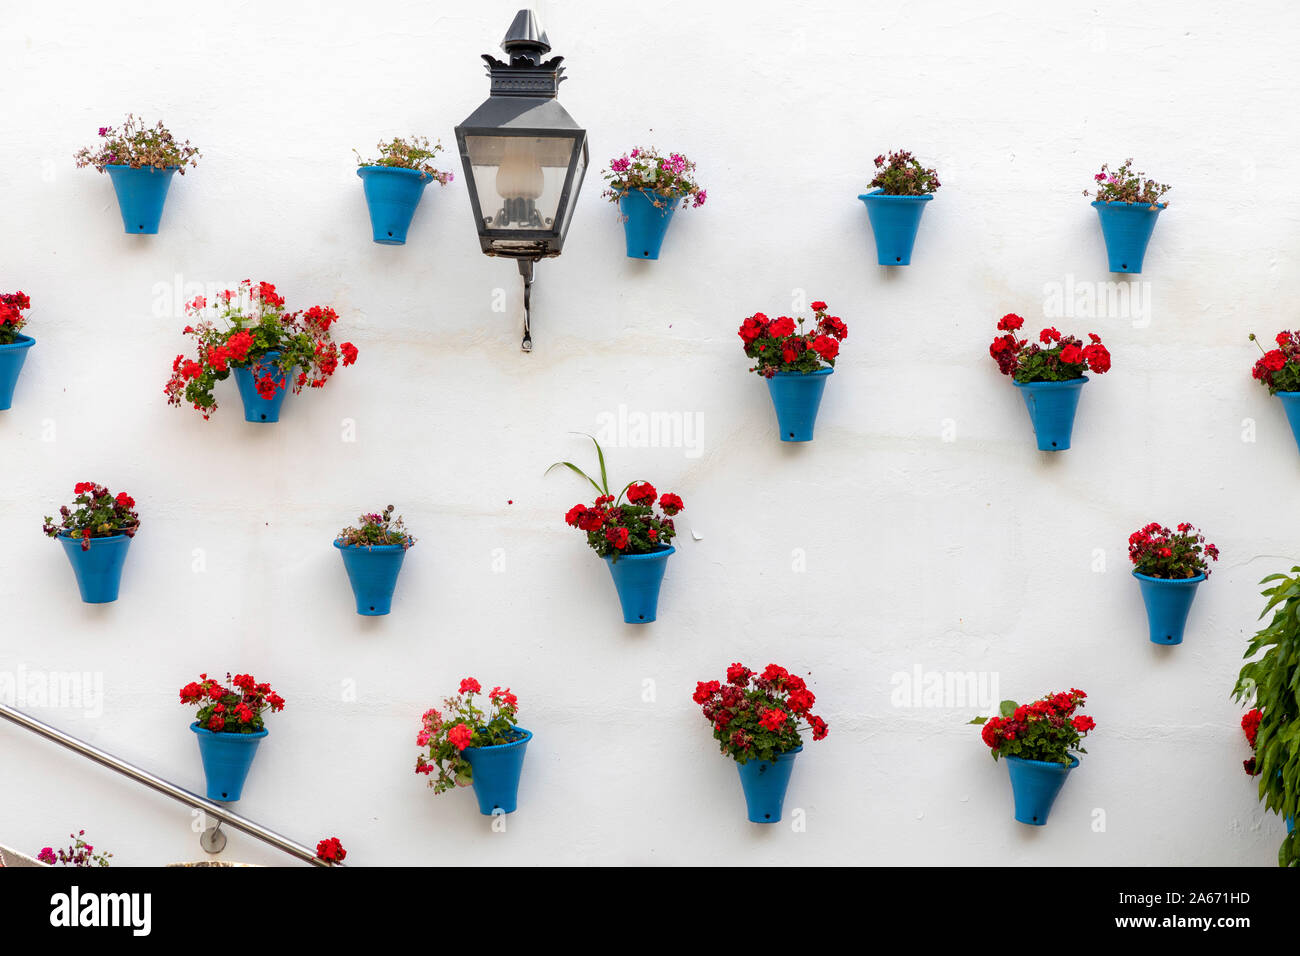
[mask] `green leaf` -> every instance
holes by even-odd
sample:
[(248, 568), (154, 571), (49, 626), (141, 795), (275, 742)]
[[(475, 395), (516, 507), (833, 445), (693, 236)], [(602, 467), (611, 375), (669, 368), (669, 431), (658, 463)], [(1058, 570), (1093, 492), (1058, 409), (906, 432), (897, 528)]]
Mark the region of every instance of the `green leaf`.
[(1000, 703), (999, 711), (1002, 717), (1007, 718), (1013, 717), (1014, 713), (1019, 705), (1013, 700), (1005, 700)]

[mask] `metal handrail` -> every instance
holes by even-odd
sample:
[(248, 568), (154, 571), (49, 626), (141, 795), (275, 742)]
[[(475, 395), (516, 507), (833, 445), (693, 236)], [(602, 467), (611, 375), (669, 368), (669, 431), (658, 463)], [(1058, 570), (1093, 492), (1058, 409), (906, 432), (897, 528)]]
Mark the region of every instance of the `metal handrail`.
[[(200, 810), (219, 821), (218, 826), (223, 822), (284, 852), (314, 865), (324, 867), (345, 865), (321, 860), (312, 849), (287, 838), (223, 807), (219, 804), (184, 789), (41, 721), (4, 704), (0, 704), (0, 716), (45, 738), (63, 746), (177, 801)], [(223, 837), (216, 849), (225, 844)]]

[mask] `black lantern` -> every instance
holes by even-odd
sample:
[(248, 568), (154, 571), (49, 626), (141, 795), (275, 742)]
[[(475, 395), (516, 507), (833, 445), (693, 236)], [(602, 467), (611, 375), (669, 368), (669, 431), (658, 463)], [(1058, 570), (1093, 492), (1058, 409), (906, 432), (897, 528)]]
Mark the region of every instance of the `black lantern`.
[(525, 322), (522, 349), (531, 352), (530, 295), (535, 261), (560, 255), (588, 163), (587, 136), (555, 98), (564, 72), (561, 56), (543, 60), (552, 47), (530, 10), (520, 10), (501, 44), (509, 62), (483, 54), (491, 80), (490, 97), (455, 129), (482, 251), (487, 255), (515, 258), (524, 281)]

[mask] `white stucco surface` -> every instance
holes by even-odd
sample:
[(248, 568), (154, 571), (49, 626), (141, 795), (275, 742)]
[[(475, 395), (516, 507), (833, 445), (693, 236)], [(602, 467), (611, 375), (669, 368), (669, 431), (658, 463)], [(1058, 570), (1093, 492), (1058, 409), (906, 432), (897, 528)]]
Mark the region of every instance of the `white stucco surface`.
[[(1298, 453), (1279, 404), (1249, 378), (1256, 352), (1245, 336), (1294, 326), (1300, 228), (1294, 98), (1300, 19), (1291, 3), (1101, 2), (1077, 9), (1042, 3), (669, 3), (641, 28), (597, 2), (546, 2), (537, 11), (569, 73), (560, 100), (590, 130), (592, 164), (563, 257), (537, 267), (533, 354), (520, 353), (521, 289), (513, 264), (479, 254), (464, 180), (428, 189), (404, 248), (374, 245), (351, 150), (412, 132), (442, 139), (488, 94), (479, 54), (495, 51), (517, 3), (326, 3), (7, 4), (0, 81), (6, 132), (0, 139), (0, 290), (29, 293), (35, 339), (11, 412), (0, 413), (0, 673), (89, 674), (103, 682), (102, 708), (25, 702), (27, 711), (196, 791), (203, 771), (176, 690), (199, 673), (251, 672), (285, 696), (237, 809), (306, 844), (337, 834), (356, 865), (776, 863), (1271, 864), (1284, 826), (1257, 806), (1231, 686), (1260, 607), (1257, 580), (1296, 562)], [(183, 340), (179, 299), (242, 278), (275, 282), (292, 306), (333, 304), (361, 357), (322, 392), (290, 397), (277, 426), (245, 425), (230, 382), (213, 421), (166, 406), (161, 389)], [(201, 858), (187, 810), (0, 722), (0, 841), (31, 853), (80, 828), (120, 866)], [(605, 428), (612, 479), (644, 478), (686, 499), (655, 625), (624, 626), (607, 572), (561, 516), (587, 493), (573, 475), (542, 472), (559, 457), (592, 462), (582, 437), (621, 417), (681, 414), (698, 440), (655, 449)], [(734, 660), (807, 672), (831, 734), (799, 756), (781, 826), (748, 825), (738, 782), (689, 695)], [(1098, 728), (1043, 830), (1013, 823), (1009, 783), (967, 722), (982, 707), (952, 697), (904, 705), (898, 687), (917, 673), (968, 674), (1020, 701), (1070, 686), (1086, 689)], [(413, 772), (419, 716), (469, 675), (516, 690), (530, 744), (518, 811), (498, 833), (464, 792), (435, 797)], [(781, 314), (821, 297), (850, 327), (811, 445), (781, 445), (766, 388), (747, 368), (735, 327), (753, 311)], [(1104, 336), (1115, 368), (1086, 386), (1070, 452), (1039, 454), (1021, 399), (986, 354), (998, 316)], [(1172, 189), (1139, 277), (1143, 314), (1043, 317), (1054, 291), (1111, 281), (1096, 215), (1081, 193), (1100, 164), (1128, 158)], [(109, 178), (74, 166), (71, 154), (133, 110), (202, 148), (200, 166), (174, 182), (158, 237), (124, 235)], [(1125, 552), (1128, 533), (1150, 520), (1197, 523), (1223, 551), (1178, 648), (1153, 647)], [(697, 162), (708, 205), (676, 216), (659, 262), (627, 260), (616, 210), (601, 199), (600, 168), (637, 143), (683, 151)], [(60, 547), (40, 535), (41, 520), (89, 478), (134, 495), (142, 517), (117, 604), (83, 606)], [(910, 268), (879, 268), (860, 194), (876, 153), (904, 146), (938, 169), (944, 185), (926, 212)], [(358, 618), (332, 537), (343, 524), (391, 502), (416, 534), (389, 618)], [(222, 858), (275, 864), (282, 855), (234, 833)]]

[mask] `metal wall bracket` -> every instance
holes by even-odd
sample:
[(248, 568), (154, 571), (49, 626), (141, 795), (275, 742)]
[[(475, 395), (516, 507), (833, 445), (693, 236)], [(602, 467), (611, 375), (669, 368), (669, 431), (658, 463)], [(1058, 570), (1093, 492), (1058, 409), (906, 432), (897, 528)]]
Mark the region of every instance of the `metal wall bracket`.
[(532, 351), (531, 327), (531, 290), (533, 279), (535, 259), (517, 259), (519, 271), (524, 281), (524, 327), (521, 350), (527, 354)]
[(221, 829), (221, 822), (219, 821), (202, 832), (200, 839), (200, 844), (203, 850), (210, 854), (219, 853), (226, 847), (227, 837)]

